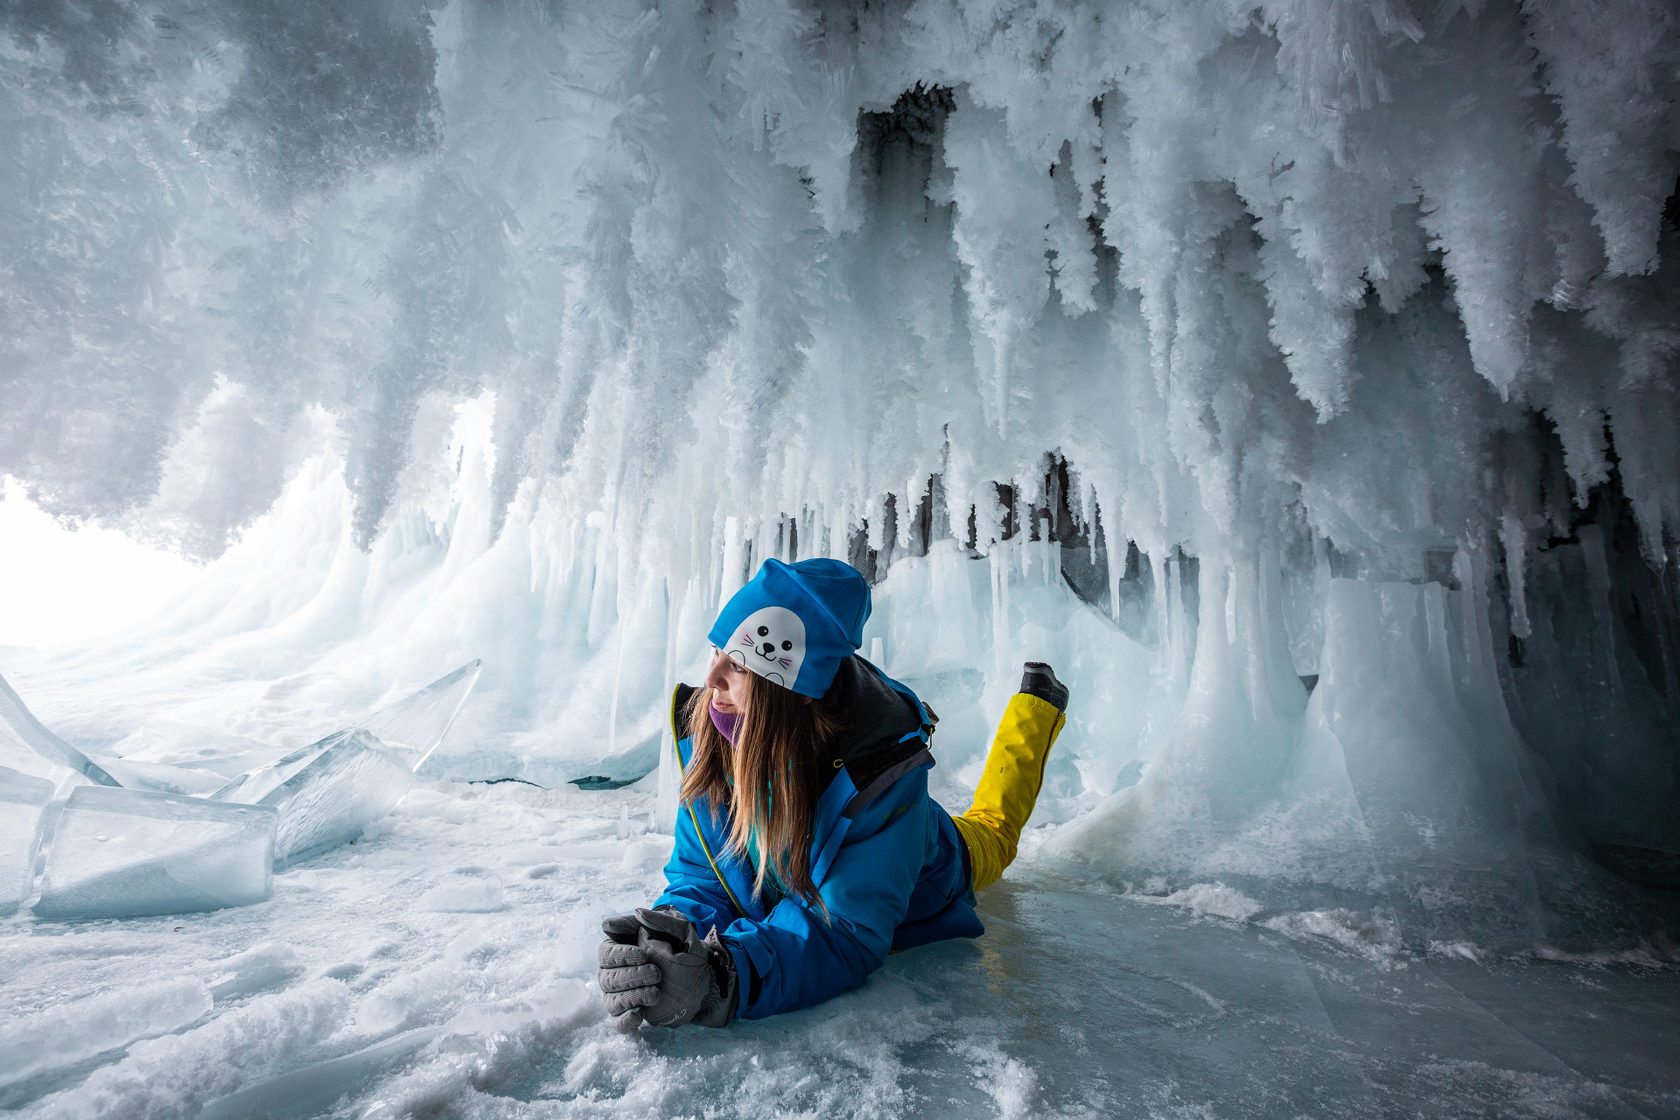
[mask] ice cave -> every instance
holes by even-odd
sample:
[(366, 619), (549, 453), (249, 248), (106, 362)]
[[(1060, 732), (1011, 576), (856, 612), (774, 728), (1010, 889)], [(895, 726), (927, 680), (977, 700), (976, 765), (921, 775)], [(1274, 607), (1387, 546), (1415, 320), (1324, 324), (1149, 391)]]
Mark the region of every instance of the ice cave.
[[(1680, 8), (1666, 0), (6, 0), (0, 16), (0, 538), (0, 1110), (42, 1117), (1680, 1117)], [(986, 935), (892, 954), (864, 985), (817, 1007), (722, 1028), (613, 1030), (595, 985), (600, 922), (657, 896), (679, 806), (668, 698), (706, 675), (710, 621), (764, 559), (842, 558), (873, 585), (862, 651), (938, 710), (932, 794), (963, 804), (1024, 660), (1051, 662), (1072, 696), (1021, 857), (978, 904)], [(152, 605), (139, 564), (23, 566), (44, 547), (23, 516), (73, 545), (117, 533), (181, 573)], [(12, 629), (28, 607), (95, 599), (148, 606), (90, 631)]]

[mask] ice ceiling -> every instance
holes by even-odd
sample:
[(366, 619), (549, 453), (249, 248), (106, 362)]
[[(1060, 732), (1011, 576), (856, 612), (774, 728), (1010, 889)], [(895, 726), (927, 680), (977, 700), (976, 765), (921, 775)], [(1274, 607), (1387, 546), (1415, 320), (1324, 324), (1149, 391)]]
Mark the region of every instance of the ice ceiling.
[[(1375, 876), (1439, 885), (1513, 852), (1676, 851), (1680, 287), (1680, 15), (1664, 0), (918, 3), (670, 3), (41, 2), (0, 10), (0, 465), (52, 512), (121, 523), (201, 557), (220, 556), (280, 501), (347, 528), (363, 621), (374, 589), (431, 564), (450, 610), (484, 612), (501, 626), (503, 681), (523, 662), (533, 690), (551, 689), (557, 648), (578, 666), (627, 629), (656, 649), (689, 632), (758, 555), (840, 553), (882, 575), (935, 548), (911, 582), (954, 611), (972, 601), (939, 582), (945, 540), (997, 557), (1057, 540), (1069, 580), (1148, 654), (1129, 669), (1160, 701), (1143, 776), (1057, 842), (1092, 855), (1102, 829), (1130, 827), (1130, 861), (1355, 887)], [(463, 534), (502, 559), (466, 591), (451, 564)], [(1323, 866), (1348, 829), (1365, 830), (1376, 864)], [(993, 571), (994, 629), (1010, 633), (1006, 583)], [(269, 530), (271, 557), (319, 539)], [(1127, 760), (1093, 725), (1089, 752)], [(901, 608), (895, 642), (919, 641)]]

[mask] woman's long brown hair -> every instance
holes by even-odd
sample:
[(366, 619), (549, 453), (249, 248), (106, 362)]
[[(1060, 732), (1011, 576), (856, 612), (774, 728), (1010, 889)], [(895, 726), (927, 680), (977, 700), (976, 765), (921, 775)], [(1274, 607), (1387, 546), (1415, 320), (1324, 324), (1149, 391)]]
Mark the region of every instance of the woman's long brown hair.
[(753, 893), (760, 895), (769, 876), (787, 892), (826, 912), (811, 877), (810, 854), (813, 806), (836, 770), (827, 750), (843, 725), (836, 705), (828, 699), (812, 700), (749, 673), (747, 697), (732, 746), (712, 724), (709, 714), (711, 689), (697, 689), (690, 701), (685, 722), (694, 747), (679, 792), (685, 803), (707, 796), (714, 812), (728, 805), (731, 822), (728, 851), (746, 857), (755, 834), (760, 848)]

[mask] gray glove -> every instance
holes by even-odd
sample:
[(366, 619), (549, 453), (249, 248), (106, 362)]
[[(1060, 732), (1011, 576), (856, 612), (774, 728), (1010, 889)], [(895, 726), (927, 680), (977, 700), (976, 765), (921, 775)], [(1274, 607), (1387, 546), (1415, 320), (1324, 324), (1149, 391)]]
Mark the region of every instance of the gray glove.
[(639, 909), (634, 914), (610, 918), (601, 923), (607, 939), (600, 945), (598, 978), (606, 1008), (620, 1029), (634, 1029), (642, 1020), (654, 1026), (678, 1026), (692, 1021), (706, 1026), (724, 1026), (732, 1016), (738, 990), (732, 955), (723, 946), (714, 929), (703, 942), (688, 919), (670, 908), (657, 910)]

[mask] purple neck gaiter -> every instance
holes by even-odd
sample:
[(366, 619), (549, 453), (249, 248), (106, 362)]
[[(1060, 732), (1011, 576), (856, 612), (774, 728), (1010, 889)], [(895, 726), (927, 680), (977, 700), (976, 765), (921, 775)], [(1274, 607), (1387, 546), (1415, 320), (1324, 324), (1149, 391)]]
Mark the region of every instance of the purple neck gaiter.
[(740, 712), (722, 712), (708, 704), (708, 711), (712, 724), (726, 740), (733, 744), (735, 740), (735, 735), (739, 725), (741, 716)]

